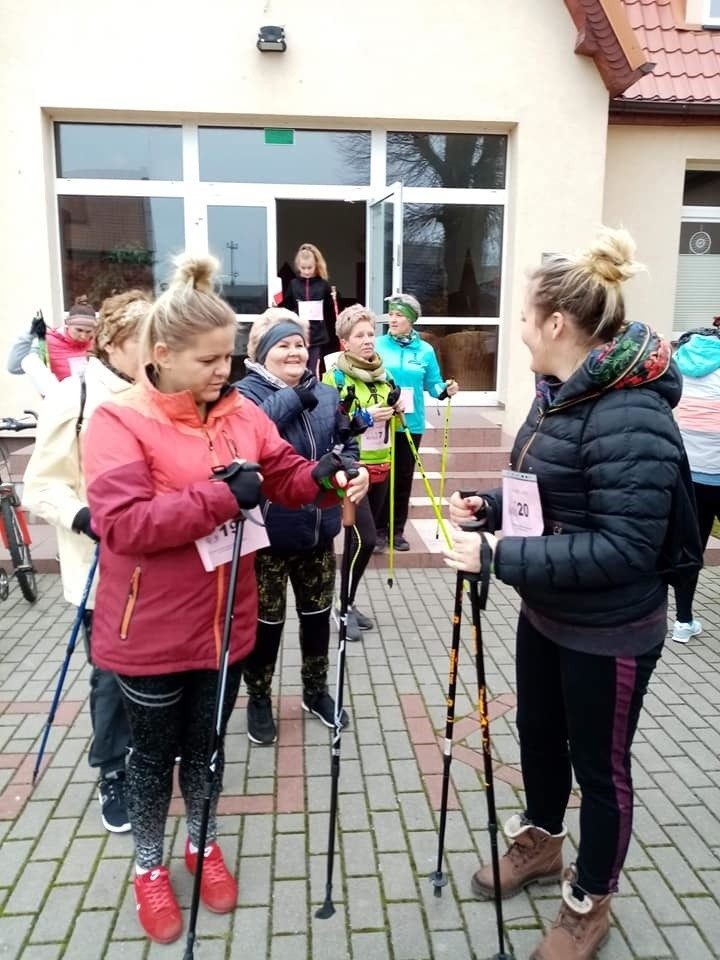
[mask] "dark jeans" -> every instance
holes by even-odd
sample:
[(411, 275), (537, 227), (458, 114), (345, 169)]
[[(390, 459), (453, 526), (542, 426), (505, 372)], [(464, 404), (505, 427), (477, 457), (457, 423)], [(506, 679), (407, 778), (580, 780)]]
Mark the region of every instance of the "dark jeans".
[(91, 654), (92, 610), (86, 610), (83, 617), (85, 649), (88, 662), (91, 666), (90, 685), (90, 709), (92, 732), (92, 738), (88, 758), (89, 765), (100, 770), (101, 776), (120, 770), (125, 770), (126, 755), (130, 745), (130, 729), (121, 693), (114, 673), (100, 669), (92, 664)]
[[(133, 746), (127, 764), (126, 797), (136, 850), (136, 859), (140, 866), (149, 869), (162, 863), (164, 833), (172, 792), (174, 759), (180, 755), (179, 784), (185, 804), (189, 838), (197, 846), (199, 842), (200, 825), (205, 802), (210, 740), (214, 728), (217, 671), (203, 670), (173, 674), (142, 677), (118, 675), (118, 681), (124, 697), (132, 732)], [(224, 736), (228, 720), (236, 700), (241, 678), (241, 665), (236, 663), (228, 668), (223, 704), (219, 742), (210, 794), (210, 811), (207, 835), (208, 843), (216, 838), (216, 813), (224, 769)]]
[(360, 581), (365, 571), (376, 544), (377, 517), (378, 517), (387, 499), (389, 484), (389, 475), (380, 483), (371, 484), (367, 494), (356, 507), (356, 522), (351, 535), (351, 554), (352, 560), (349, 599), (350, 604), (354, 604), (357, 591)]
[(517, 717), (526, 800), (526, 816), (536, 825), (555, 834), (561, 831), (571, 788), (571, 764), (582, 793), (580, 813), (580, 838), (577, 862), (579, 886), (590, 893), (600, 895), (616, 891), (631, 835), (633, 808), (633, 793), (630, 751), (648, 682), (662, 650), (662, 643), (643, 655), (631, 657), (596, 656), (561, 647), (535, 629), (521, 613), (517, 629)]
[[(720, 521), (720, 485), (710, 485), (693, 483), (695, 497), (701, 541), (706, 547), (716, 518)], [(693, 620), (692, 607), (698, 581), (697, 573), (675, 588), (676, 617), (679, 622), (687, 623)]]
[[(394, 527), (393, 534), (397, 536), (403, 533), (407, 520), (409, 508), (409, 502), (415, 468), (415, 461), (406, 436), (403, 431), (397, 431), (395, 443), (394, 513)], [(387, 535), (389, 530), (389, 495), (379, 513), (377, 531)], [(416, 449), (419, 449), (423, 434), (411, 434)]]

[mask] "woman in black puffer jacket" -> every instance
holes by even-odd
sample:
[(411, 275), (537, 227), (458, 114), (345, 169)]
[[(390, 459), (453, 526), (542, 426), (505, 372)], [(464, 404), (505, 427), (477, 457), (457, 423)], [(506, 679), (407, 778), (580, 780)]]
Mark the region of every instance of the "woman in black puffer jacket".
[[(486, 538), (494, 550), (494, 575), (516, 588), (522, 600), (517, 632), (517, 717), (526, 800), (525, 813), (511, 817), (504, 828), (511, 845), (499, 864), (502, 894), (509, 897), (534, 881), (549, 882), (561, 879), (565, 812), (571, 788), (571, 763), (582, 792), (577, 863), (565, 871), (559, 919), (533, 954), (534, 960), (583, 960), (592, 956), (609, 931), (609, 905), (630, 841), (633, 806), (630, 749), (648, 682), (662, 650), (667, 627), (667, 584), (658, 569), (682, 455), (682, 443), (671, 412), (681, 394), (681, 377), (671, 357), (670, 345), (642, 323), (626, 324), (620, 284), (636, 271), (633, 240), (623, 231), (604, 230), (591, 250), (576, 260), (555, 258), (532, 273), (524, 306), (522, 339), (531, 353), (531, 367), (538, 377), (535, 400), (513, 447), (511, 468), (527, 478), (505, 477), (504, 488), (464, 500), (455, 493), (449, 513), (454, 524), (475, 516), (486, 521)], [(480, 535), (457, 531), (446, 562), (458, 570), (479, 571)], [(493, 897), (492, 869), (486, 865), (472, 877), (472, 892), (480, 898)], [(502, 539), (491, 535), (502, 526)]]
[[(330, 619), (335, 580), (334, 539), (341, 529), (341, 506), (324, 509), (312, 504), (295, 511), (266, 500), (261, 504), (270, 546), (256, 553), (255, 569), (258, 586), (258, 618), (256, 647), (242, 666), (248, 691), (248, 736), (253, 743), (274, 743), (277, 733), (269, 696), (285, 620), (287, 581), (293, 585), (298, 615), (302, 662), (303, 708), (333, 728), (335, 705), (327, 690)], [(252, 326), (248, 341), (247, 375), (236, 384), (238, 391), (255, 403), (274, 421), (281, 436), (301, 455), (314, 460), (335, 449), (342, 448), (342, 456), (357, 462), (359, 451), (357, 441), (349, 436), (347, 418), (340, 413), (338, 390), (317, 380), (306, 367), (308, 324), (284, 308), (270, 308)], [(367, 488), (367, 471), (361, 470)]]

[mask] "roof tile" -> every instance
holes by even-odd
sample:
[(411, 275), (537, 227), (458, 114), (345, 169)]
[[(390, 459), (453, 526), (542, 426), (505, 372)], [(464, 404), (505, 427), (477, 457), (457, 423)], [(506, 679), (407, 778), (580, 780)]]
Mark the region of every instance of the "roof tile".
[(720, 104), (720, 31), (693, 30), (678, 26), (673, 15), (672, 0), (623, 0), (629, 22), (640, 44), (648, 56), (655, 64), (655, 68), (627, 89), (619, 99), (626, 101), (709, 102)]

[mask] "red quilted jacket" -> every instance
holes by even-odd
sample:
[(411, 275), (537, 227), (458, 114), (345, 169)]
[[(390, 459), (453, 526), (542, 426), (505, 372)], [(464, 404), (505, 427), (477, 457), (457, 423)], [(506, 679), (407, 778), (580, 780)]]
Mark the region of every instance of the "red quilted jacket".
[[(102, 668), (129, 675), (153, 675), (201, 669), (217, 669), (230, 563), (206, 573), (194, 542), (237, 515), (237, 504), (227, 484), (209, 479), (212, 466), (228, 464), (235, 457), (261, 463), (264, 495), (295, 509), (314, 500), (319, 490), (311, 476), (313, 463), (297, 455), (279, 435), (273, 422), (256, 406), (231, 389), (210, 408), (206, 422), (202, 422), (190, 393), (164, 394), (142, 382), (95, 410), (85, 436), (84, 464), (88, 498), (93, 524), (101, 539), (99, 582), (93, 624), (93, 661)], [(246, 657), (255, 643), (257, 593), (252, 553), (241, 558), (231, 640), (230, 662)]]

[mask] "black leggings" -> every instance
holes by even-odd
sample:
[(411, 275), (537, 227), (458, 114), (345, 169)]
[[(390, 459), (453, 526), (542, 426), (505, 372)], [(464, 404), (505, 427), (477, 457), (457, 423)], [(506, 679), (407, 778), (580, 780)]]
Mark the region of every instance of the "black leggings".
[(598, 656), (561, 647), (535, 629), (521, 613), (517, 629), (517, 718), (526, 801), (526, 815), (535, 825), (555, 834), (560, 833), (571, 789), (571, 764), (582, 792), (580, 815), (580, 838), (577, 861), (579, 887), (592, 894), (601, 895), (616, 891), (631, 835), (633, 803), (630, 751), (648, 682), (662, 650), (662, 643), (643, 655), (626, 657)]
[[(214, 726), (217, 671), (204, 670), (157, 676), (137, 676), (117, 675), (130, 725), (133, 745), (127, 762), (126, 797), (139, 867), (149, 869), (162, 864), (164, 832), (172, 793), (174, 758), (180, 755), (179, 782), (185, 805), (189, 839), (197, 846), (205, 794), (211, 731)], [(235, 703), (241, 679), (241, 663), (229, 666), (223, 706), (220, 739), (210, 799), (210, 813), (207, 836), (208, 842), (214, 840), (217, 832), (216, 813), (224, 769), (224, 736), (228, 720)]]
[[(706, 548), (713, 526), (716, 519), (720, 520), (720, 485), (710, 485), (693, 483), (695, 497), (701, 541)], [(697, 573), (675, 588), (676, 612), (677, 621), (688, 623), (693, 620), (693, 603), (698, 581)]]
[(356, 507), (356, 522), (351, 535), (351, 556), (353, 558), (349, 596), (350, 605), (354, 603), (358, 587), (377, 542), (376, 535), (377, 526), (376, 520), (387, 499), (389, 484), (389, 476), (381, 482), (371, 484), (367, 494)]
[[(410, 496), (415, 468), (415, 460), (404, 431), (398, 431), (395, 440), (394, 516), (394, 536), (403, 534), (408, 517)], [(389, 495), (379, 512), (377, 530), (387, 535), (389, 528)], [(423, 434), (411, 434), (416, 450), (419, 450)]]

